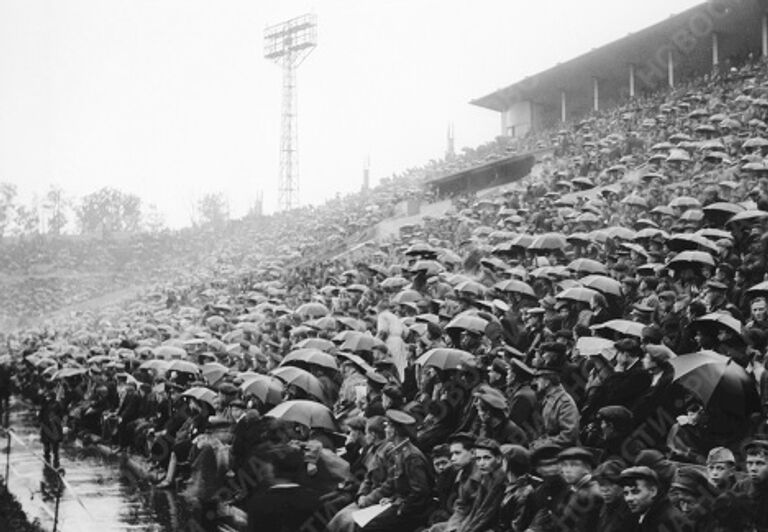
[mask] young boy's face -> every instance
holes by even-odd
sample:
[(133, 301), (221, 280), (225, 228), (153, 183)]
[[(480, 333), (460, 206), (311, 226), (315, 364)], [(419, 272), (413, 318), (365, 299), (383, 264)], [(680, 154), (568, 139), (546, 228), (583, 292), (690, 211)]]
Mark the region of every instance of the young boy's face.
[(715, 463), (707, 464), (707, 475), (709, 480), (713, 485), (718, 486), (725, 484), (733, 474), (733, 465), (723, 462), (719, 462)]
[(450, 464), (450, 459), (447, 457), (440, 456), (433, 459), (433, 466), (436, 473), (439, 474), (443, 472)]

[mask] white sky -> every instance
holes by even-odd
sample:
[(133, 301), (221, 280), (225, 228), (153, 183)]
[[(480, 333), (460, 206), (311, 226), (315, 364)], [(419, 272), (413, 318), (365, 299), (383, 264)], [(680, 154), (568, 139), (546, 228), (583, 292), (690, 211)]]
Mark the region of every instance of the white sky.
[(55, 183), (76, 197), (108, 185), (140, 195), (145, 203), (156, 203), (172, 227), (189, 224), (192, 204), (207, 192), (224, 192), (236, 217), (245, 213), (260, 189), (268, 212), (277, 206), (281, 68), (263, 58), (263, 27), (311, 11), (318, 15), (319, 46), (298, 70), (301, 203), (317, 203), (338, 193), (360, 190), (364, 158), (370, 154), (372, 181), (444, 154), (447, 123), (454, 122), (457, 149), (480, 144), (500, 133), (498, 114), (469, 105), (468, 101), (700, 3), (692, 0), (648, 0), (644, 2), (475, 0), (471, 1), (421, 0), (0, 0), (0, 180), (15, 183), (25, 199)]

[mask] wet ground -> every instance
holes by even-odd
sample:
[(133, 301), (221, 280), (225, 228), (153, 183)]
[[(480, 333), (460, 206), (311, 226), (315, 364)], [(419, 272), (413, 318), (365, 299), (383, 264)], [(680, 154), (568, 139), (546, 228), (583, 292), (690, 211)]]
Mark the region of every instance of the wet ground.
[[(57, 530), (61, 532), (172, 531), (189, 531), (189, 515), (184, 500), (169, 490), (157, 490), (146, 484), (132, 484), (122, 474), (118, 461), (104, 459), (94, 450), (75, 445), (64, 445), (61, 450), (61, 466), (64, 470), (66, 482), (63, 486), (56, 475), (42, 463), (43, 449), (33, 414), (21, 405), (15, 404), (11, 414), (11, 428), (21, 441), (11, 440), (10, 471), (10, 490), (21, 504), (30, 521), (37, 519), (46, 530), (53, 530), (56, 511), (56, 493), (60, 493)], [(0, 470), (5, 476), (7, 438), (0, 442)]]

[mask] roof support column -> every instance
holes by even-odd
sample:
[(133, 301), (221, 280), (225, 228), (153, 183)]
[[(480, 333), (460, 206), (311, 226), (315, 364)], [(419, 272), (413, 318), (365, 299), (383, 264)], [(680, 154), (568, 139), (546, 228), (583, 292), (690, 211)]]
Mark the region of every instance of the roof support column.
[(597, 77), (593, 77), (593, 111), (599, 111), (599, 82)]
[(629, 97), (634, 99), (635, 95), (635, 65), (631, 63), (629, 66)]
[(561, 122), (566, 122), (567, 111), (566, 108), (566, 92), (565, 90), (561, 90)]
[(714, 32), (710, 35), (712, 35), (712, 63), (713, 71), (717, 71), (719, 64), (719, 49), (718, 34)]
[(668, 81), (668, 85), (670, 88), (674, 88), (674, 63), (672, 51), (670, 50), (668, 53), (667, 59)]
[(763, 13), (761, 20), (762, 29), (761, 30), (761, 44), (762, 54), (763, 58), (768, 57), (768, 14)]

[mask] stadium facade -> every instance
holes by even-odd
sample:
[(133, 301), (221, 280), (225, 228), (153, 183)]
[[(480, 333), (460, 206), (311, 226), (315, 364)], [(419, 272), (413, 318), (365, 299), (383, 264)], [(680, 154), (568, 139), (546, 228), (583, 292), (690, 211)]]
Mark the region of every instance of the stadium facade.
[(471, 101), (475, 105), (501, 113), (501, 135), (517, 137), (583, 116), (594, 110), (610, 107), (620, 102), (659, 90), (665, 86), (677, 87), (689, 79), (731, 68), (750, 56), (768, 58), (768, 0), (717, 0), (708, 1), (658, 23), (484, 96)]

